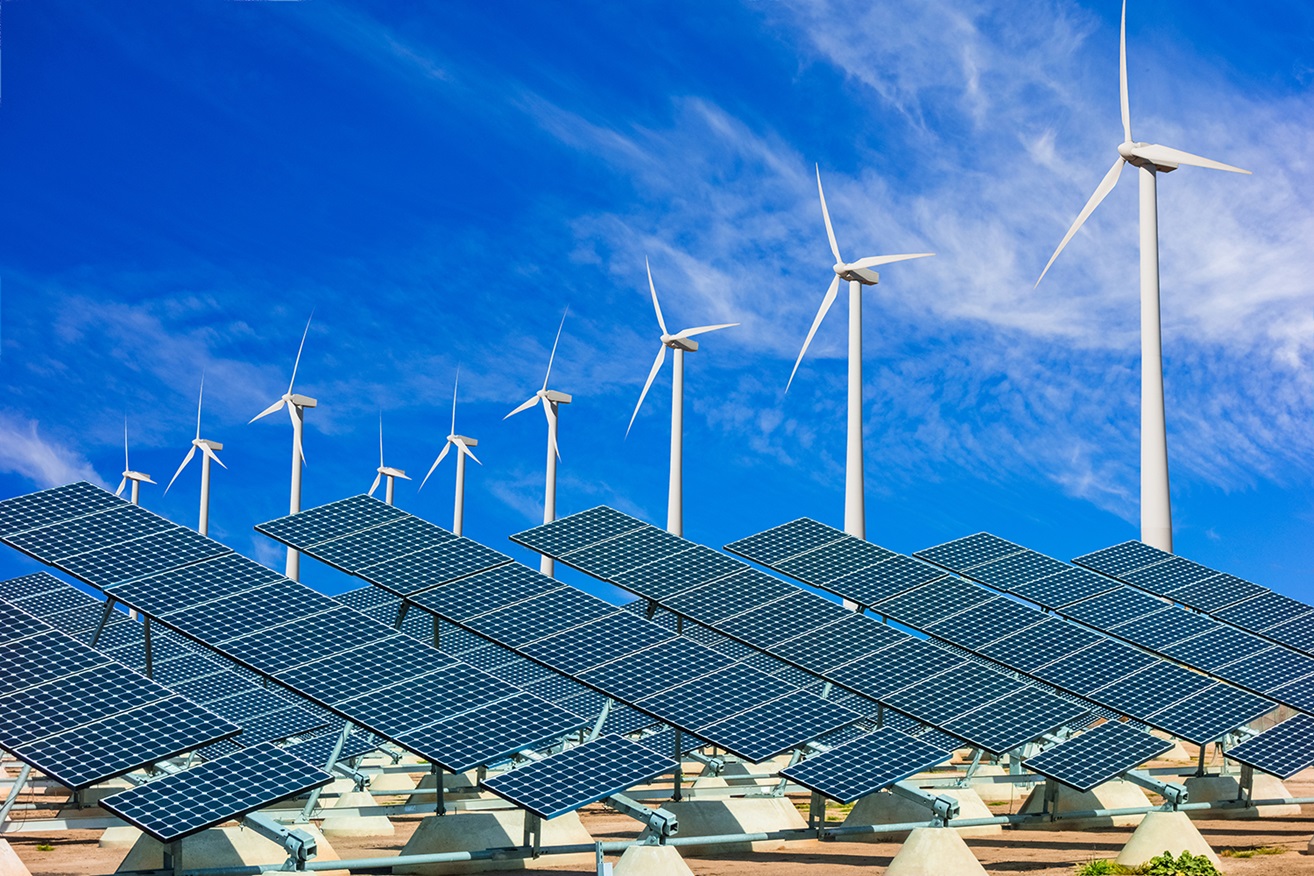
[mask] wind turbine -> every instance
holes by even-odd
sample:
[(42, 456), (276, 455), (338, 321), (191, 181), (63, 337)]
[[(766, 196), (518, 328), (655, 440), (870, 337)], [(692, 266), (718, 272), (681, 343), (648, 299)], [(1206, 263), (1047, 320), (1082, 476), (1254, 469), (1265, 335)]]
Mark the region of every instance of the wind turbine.
[(667, 348), (674, 350), (672, 388), (671, 441), (668, 501), (668, 531), (676, 535), (682, 535), (682, 459), (684, 353), (698, 350), (698, 342), (691, 340), (693, 336), (739, 325), (738, 323), (712, 325), (686, 329), (674, 334), (668, 332), (659, 303), (648, 260), (645, 260), (653, 305), (661, 332), (659, 349), (626, 431), (628, 435), (645, 397), (665, 359)]
[(386, 466), (384, 460), (383, 431), (382, 413), (380, 413), (379, 422), (379, 454), (380, 464), (376, 470), (377, 474), (368, 492), (368, 496), (373, 496), (383, 478), (387, 478), (385, 490), (385, 502), (389, 505), (394, 505), (394, 495), (395, 479), (399, 478), (407, 480), (411, 480), (402, 469)]
[(879, 284), (879, 274), (871, 269), (881, 265), (930, 256), (935, 253), (923, 253), (865, 257), (847, 264), (841, 256), (827, 207), (818, 166), (816, 171), (819, 196), (830, 247), (835, 259), (834, 276), (804, 342), (786, 388), (786, 393), (820, 324), (837, 297), (840, 280), (847, 280), (849, 285), (848, 390), (845, 502), (845, 533), (865, 539), (865, 517), (863, 460), (861, 291), (863, 286)]
[(1125, 163), (1139, 168), (1139, 197), (1141, 332), (1141, 541), (1165, 551), (1172, 552), (1172, 529), (1162, 369), (1156, 176), (1186, 165), (1246, 174), (1250, 171), (1162, 145), (1133, 141), (1131, 132), (1126, 57), (1126, 4), (1123, 0), (1120, 34), (1120, 98), (1124, 141), (1117, 146), (1118, 156), (1071, 226), (1036, 281), (1037, 286), (1072, 237), (1115, 186)]
[[(249, 421), (252, 423), (286, 406), (291, 420), (293, 431), (293, 440), (291, 466), (291, 484), (289, 514), (298, 513), (301, 509), (301, 488), (304, 457), (302, 442), (304, 426), (304, 409), (317, 406), (317, 399), (293, 392), (296, 374), (306, 338), (314, 312), (307, 322), (294, 364), (288, 390), (278, 400)], [(288, 547), (286, 567), (286, 576), (294, 581), (299, 579), (299, 552)]]
[(200, 438), (200, 428), (204, 381), (204, 375), (202, 375), (198, 400), (196, 434), (186, 455), (165, 490), (165, 495), (178, 477), (190, 462), (198, 449), (202, 452), (201, 487), (198, 532), (203, 535), (208, 535), (208, 526), (211, 465), (212, 461), (226, 468), (215, 452), (223, 449), (223, 443)]
[(470, 448), (479, 444), (474, 438), (457, 434), (455, 429), (457, 396), (459, 384), (459, 367), (454, 382), (451, 429), (444, 445), (419, 487), (420, 491), (453, 446), (457, 447), (455, 499), (453, 531), (457, 536), (462, 535), (464, 494), (465, 460), (467, 456), (477, 463), (481, 464)]
[(156, 484), (149, 475), (132, 469), (129, 460), (127, 419), (125, 415), (124, 434), (125, 468), (122, 474), (122, 479), (115, 492), (115, 496), (121, 496), (126, 486), (131, 481), (130, 502), (135, 505), (139, 504), (139, 491), (141, 482)]
[[(548, 431), (544, 509), (544, 523), (550, 523), (555, 519), (557, 463), (560, 455), (557, 441), (559, 405), (572, 403), (572, 398), (570, 394), (548, 389), (551, 369), (568, 309), (563, 314), (550, 356), (542, 388), (503, 418), (505, 420), (541, 402), (547, 420)], [(540, 559), (540, 572), (550, 577), (554, 575), (554, 561), (549, 557), (543, 555)]]

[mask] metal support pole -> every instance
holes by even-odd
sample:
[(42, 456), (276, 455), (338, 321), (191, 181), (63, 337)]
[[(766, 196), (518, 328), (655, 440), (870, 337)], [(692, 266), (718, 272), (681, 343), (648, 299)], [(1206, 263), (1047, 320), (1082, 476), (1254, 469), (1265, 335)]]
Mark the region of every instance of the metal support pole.
[(445, 802), (445, 789), (443, 779), (443, 771), (438, 765), (434, 764), (431, 767), (431, 774), (435, 777), (436, 793), (436, 797), (435, 814), (439, 816), (445, 816), (447, 813)]
[(1199, 777), (1202, 777), (1206, 775), (1206, 763), (1207, 745), (1200, 745), (1197, 768), (1195, 775)]
[(676, 631), (677, 635), (683, 635), (683, 616), (677, 614), (676, 619)]
[(442, 643), (442, 621), (438, 620), (438, 615), (433, 615), (433, 645), (435, 651)]
[(678, 802), (682, 800), (682, 782), (683, 778), (682, 759), (682, 732), (679, 728), (674, 728), (674, 744), (673, 759), (677, 762), (677, 767), (674, 773), (672, 800)]
[(90, 646), (94, 648), (96, 647), (101, 634), (109, 619), (116, 601), (113, 597), (108, 597), (105, 604), (103, 612), (91, 639)]
[(811, 792), (808, 824), (810, 829), (817, 831), (819, 837), (825, 823), (826, 805), (825, 797), (815, 790)]
[(0, 804), (0, 824), (3, 824), (8, 813), (17, 803), (20, 792), (30, 776), (31, 767), (25, 763), (20, 768), (19, 773), (11, 787), (4, 802)]
[[(349, 721), (344, 723), (342, 730), (332, 749), (329, 757), (325, 766), (325, 770), (331, 772), (339, 758), (343, 747), (352, 730), (352, 725)], [(297, 823), (307, 823), (318, 802), (323, 785), (312, 790), (305, 805), (296, 820)]]
[(144, 630), (144, 648), (145, 674), (147, 678), (153, 678), (152, 643), (152, 630), (151, 619), (148, 615), (144, 620), (143, 626)]
[(393, 628), (400, 629), (409, 608), (410, 603), (404, 599), (399, 607), (395, 623)]
[(589, 732), (585, 741), (592, 741), (598, 738), (601, 734), (604, 725), (609, 716), (611, 708), (613, 704), (613, 700), (608, 698), (604, 703), (600, 713), (596, 720), (592, 730)]

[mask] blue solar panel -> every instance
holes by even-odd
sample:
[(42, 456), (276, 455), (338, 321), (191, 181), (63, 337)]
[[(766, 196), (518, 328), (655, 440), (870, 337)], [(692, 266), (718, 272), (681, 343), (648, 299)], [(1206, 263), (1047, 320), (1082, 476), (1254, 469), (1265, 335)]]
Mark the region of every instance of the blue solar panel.
[(1088, 791), (1172, 749), (1173, 743), (1117, 721), (1109, 721), (1024, 761), (1024, 766), (1031, 771), (1063, 783), (1079, 791)]
[[(455, 538), (449, 542), (360, 570), (360, 575), (380, 587), (401, 596), (410, 596), (448, 582), (510, 562), (510, 557), (465, 538)], [(315, 550), (311, 548), (308, 553), (316, 555)]]
[(815, 586), (823, 587), (855, 571), (894, 558), (895, 553), (872, 543), (853, 537), (847, 536), (774, 564), (776, 568), (796, 579)]
[(714, 650), (692, 642), (685, 638), (675, 638), (640, 651), (613, 659), (606, 663), (586, 671), (579, 676), (581, 680), (623, 701), (632, 702), (687, 682), (701, 675), (724, 668), (734, 661)]
[(168, 698), (172, 692), (113, 663), (65, 676), (0, 698), (0, 747), (10, 749), (136, 707)]
[(945, 577), (943, 570), (905, 556), (899, 555), (886, 561), (850, 573), (827, 584), (824, 589), (864, 606), (869, 606), (931, 581)]
[(1231, 758), (1284, 780), (1314, 764), (1314, 718), (1303, 714), (1296, 714), (1287, 720), (1228, 750), (1227, 754)]
[(947, 761), (952, 757), (952, 749), (945, 749), (911, 737), (895, 729), (882, 728), (781, 770), (782, 775), (803, 786), (846, 804), (880, 790)]
[(1225, 684), (1215, 684), (1146, 717), (1155, 725), (1196, 745), (1205, 745), (1273, 710), (1276, 706), (1275, 702), (1245, 692)]
[(828, 677), (837, 683), (871, 698), (882, 700), (893, 692), (950, 668), (961, 665), (964, 661), (943, 648), (909, 637), (882, 650), (835, 668), (828, 673)]
[(174, 524), (135, 505), (113, 506), (93, 514), (45, 526), (10, 536), (7, 541), (14, 547), (46, 563), (51, 563), (79, 554), (117, 544), (172, 528)]
[(1016, 595), (1050, 609), (1058, 608), (1115, 589), (1119, 586), (1115, 581), (1082, 568), (1068, 567), (1064, 571), (1017, 586), (1012, 592)]
[(394, 633), (376, 641), (279, 673), (276, 679), (289, 687), (328, 704), (335, 705), (347, 699), (398, 683), (455, 662), (453, 658), (418, 643), (402, 635)]
[(970, 571), (970, 577), (998, 589), (1009, 591), (1034, 580), (1061, 573), (1070, 568), (1062, 562), (1031, 550), (1024, 550), (1017, 553), (976, 566)]
[(1182, 587), (1217, 574), (1212, 570), (1200, 564), (1179, 556), (1172, 556), (1162, 561), (1141, 569), (1125, 572), (1119, 575), (1120, 579), (1152, 593), (1166, 595)]
[(371, 497), (359, 495), (256, 525), (256, 530), (290, 546), (307, 548), (403, 517), (405, 512)]
[(1247, 599), (1270, 591), (1257, 584), (1226, 574), (1217, 574), (1175, 589), (1169, 594), (1172, 599), (1190, 607), (1211, 613)]
[(1171, 554), (1137, 541), (1129, 541), (1075, 558), (1074, 563), (1111, 576), (1120, 577), (1124, 574), (1172, 558)]
[[(341, 734), (341, 726), (331, 726), (328, 730), (308, 739), (286, 746), (283, 750), (312, 765), (326, 767)], [(341, 762), (371, 753), (378, 748), (378, 744), (369, 733), (351, 733), (340, 748), (337, 760)]]
[(468, 626), (480, 634), (509, 647), (518, 648), (525, 644), (611, 613), (615, 610), (615, 606), (591, 595), (564, 585), (559, 589), (468, 620)]
[(345, 606), (337, 606), (324, 612), (286, 624), (226, 641), (221, 650), (233, 659), (262, 673), (272, 675), (345, 649), (346, 643), (363, 644), (393, 635), (389, 630), (368, 617)]
[(564, 734), (585, 726), (585, 722), (563, 709), (525, 693), (518, 693), (508, 698), (483, 705), (462, 714), (402, 735), (397, 740), (399, 744), (451, 772), (459, 772), (500, 761), (521, 750), (557, 740)]
[(244, 598), (216, 600), (166, 614), (161, 619), (170, 626), (211, 643), (220, 643), (324, 612), (334, 607), (335, 601), (300, 584), (286, 579), (281, 579), (245, 593)]
[(1019, 632), (1043, 621), (1046, 617), (1043, 613), (1005, 597), (998, 597), (976, 605), (936, 623), (929, 624), (926, 629), (929, 634), (976, 652), (991, 642)]
[(1073, 619), (1100, 629), (1106, 629), (1162, 609), (1166, 605), (1163, 601), (1130, 587), (1124, 586), (1063, 608), (1064, 614)]
[(1214, 682), (1199, 674), (1174, 665), (1156, 661), (1153, 665), (1112, 683), (1092, 694), (1091, 698), (1130, 717), (1143, 719), (1212, 686)]
[(702, 545), (694, 545), (678, 553), (614, 576), (610, 579), (618, 586), (647, 599), (662, 600), (679, 593), (748, 568), (745, 564)]
[(1276, 646), (1240, 659), (1228, 664), (1217, 671), (1219, 676), (1253, 690), (1267, 692), (1308, 673), (1310, 657)]
[(749, 569), (742, 572), (683, 592), (664, 601), (664, 605), (670, 610), (710, 625), (749, 609), (798, 592), (798, 588), (756, 570)]
[(142, 578), (133, 582), (109, 587), (109, 593), (117, 599), (156, 617), (202, 603), (254, 589), (282, 578), (280, 574), (242, 556), (232, 553), (177, 570)]
[(109, 589), (116, 584), (174, 569), (196, 562), (231, 553), (229, 548), (185, 528), (175, 526), (168, 529), (128, 541), (62, 559), (54, 565), (100, 589)]
[(467, 664), (453, 663), (426, 675), (412, 678), (393, 686), (374, 690), (338, 704), (337, 708), (356, 723), (382, 733), (394, 738), (471, 709), (506, 698), (518, 690)]
[(962, 572), (1025, 550), (1021, 546), (988, 533), (983, 532), (915, 552), (913, 555), (957, 572)]
[(1084, 707), (1044, 692), (1035, 686), (1028, 686), (1001, 699), (996, 700), (946, 723), (942, 729), (992, 753), (998, 754), (1015, 749), (1084, 716), (1088, 710)]
[(589, 622), (526, 645), (523, 649), (524, 654), (566, 674), (575, 675), (591, 667), (602, 664), (616, 656), (630, 653), (672, 638), (672, 634), (664, 628), (629, 613), (618, 610)]
[(1013, 677), (979, 664), (969, 662), (918, 682), (888, 696), (885, 701), (886, 705), (927, 722), (942, 725), (954, 718), (967, 713), (985, 703), (1016, 692), (1024, 688), (1024, 683)]
[(923, 585), (915, 589), (881, 601), (870, 607), (873, 611), (915, 628), (922, 629), (972, 607), (991, 600), (993, 596), (981, 588), (958, 579), (946, 577)]
[(810, 740), (816, 739), (840, 727), (852, 724), (861, 717), (856, 712), (800, 691), (753, 707), (744, 712), (698, 729), (698, 734), (714, 740), (720, 746), (752, 763), (760, 763)]
[(872, 618), (852, 612), (848, 612), (831, 623), (808, 631), (773, 646), (772, 653), (816, 673), (825, 673), (839, 665), (874, 652), (889, 645), (909, 639), (908, 635), (885, 625)]
[(0, 599), (13, 601), (34, 595), (64, 588), (68, 586), (65, 582), (46, 572), (42, 571), (6, 580), (0, 581)]
[(1307, 614), (1284, 622), (1274, 626), (1264, 631), (1264, 635), (1286, 645), (1306, 651), (1314, 652), (1314, 615)]
[(1266, 591), (1215, 612), (1218, 618), (1256, 632), (1261, 632), (1282, 623), (1314, 612), (1314, 607), (1272, 591)]
[(494, 568), (415, 595), (413, 599), (414, 603), (439, 615), (460, 622), (510, 604), (541, 595), (560, 588), (561, 584), (555, 580), (517, 563), (513, 563)]
[(715, 623), (718, 631), (763, 649), (768, 649), (779, 643), (796, 636), (801, 632), (823, 626), (841, 619), (850, 612), (838, 604), (819, 596), (796, 589), (782, 598)]
[(677, 536), (652, 526), (646, 526), (590, 546), (568, 551), (561, 555), (560, 561), (604, 580), (609, 580), (617, 575), (672, 556), (689, 547), (689, 543)]
[(47, 630), (36, 635), (0, 646), (0, 697), (97, 666), (109, 664), (109, 658), (60, 633)]
[(510, 536), (512, 540), (531, 549), (550, 556), (559, 557), (566, 552), (588, 546), (604, 540), (645, 526), (645, 522), (605, 506), (600, 506)]
[(1115, 625), (1107, 629), (1111, 634), (1156, 651), (1162, 651), (1166, 646), (1183, 639), (1221, 629), (1222, 625), (1212, 619), (1200, 614), (1184, 610), (1176, 606), (1165, 607), (1127, 622)]
[(1307, 676), (1301, 679), (1283, 685), (1266, 692), (1274, 699), (1301, 711), (1314, 714), (1314, 676)]
[(390, 606), (395, 609), (402, 601), (396, 596), (373, 586), (365, 586), (333, 595), (334, 599), (359, 611), (365, 611), (369, 609), (384, 606)]
[(77, 482), (71, 484), (0, 501), (0, 538), (8, 539), (18, 533), (87, 515), (116, 506), (128, 505), (126, 501), (101, 488), (86, 482)]
[(58, 589), (11, 600), (14, 605), (38, 617), (43, 617), (60, 612), (88, 606), (103, 607), (101, 601), (61, 581)]
[[(1219, 624), (1209, 631), (1175, 643), (1162, 649), (1164, 654), (1187, 665), (1199, 668), (1227, 679), (1228, 675), (1219, 668), (1267, 649), (1270, 645), (1265, 640), (1234, 628)], [(1314, 673), (1314, 658), (1305, 658), (1309, 668), (1305, 674)]]
[(643, 710), (666, 719), (673, 724), (693, 731), (749, 709), (765, 701), (775, 699), (797, 690), (791, 685), (743, 664), (734, 665), (633, 703)]
[(846, 537), (842, 531), (808, 518), (801, 518), (734, 542), (725, 547), (729, 551), (753, 561), (770, 566), (807, 551)]
[(316, 558), (344, 571), (354, 574), (367, 567), (422, 550), (440, 546), (457, 538), (454, 534), (431, 523), (409, 515), (380, 524), (369, 529), (352, 533), (313, 546), (313, 553)]

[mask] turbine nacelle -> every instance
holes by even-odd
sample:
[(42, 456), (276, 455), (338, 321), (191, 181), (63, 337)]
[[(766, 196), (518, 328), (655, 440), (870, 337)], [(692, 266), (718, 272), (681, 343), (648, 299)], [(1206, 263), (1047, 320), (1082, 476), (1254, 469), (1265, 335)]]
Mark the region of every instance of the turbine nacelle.
[(1120, 156), (1128, 163), (1136, 167), (1152, 166), (1156, 172), (1167, 173), (1177, 169), (1179, 164), (1170, 162), (1163, 159), (1154, 160), (1143, 154), (1143, 150), (1150, 148), (1161, 148), (1148, 143), (1124, 141), (1117, 147)]
[(879, 283), (879, 273), (869, 269), (858, 268), (846, 263), (836, 263), (833, 267), (835, 274), (842, 280), (859, 283), (865, 285), (875, 285)]
[(687, 337), (683, 337), (679, 334), (674, 335), (663, 333), (660, 338), (661, 342), (665, 347), (682, 350), (686, 352), (690, 352), (697, 351), (699, 346), (697, 342)]
[(537, 391), (536, 396), (554, 404), (568, 404), (572, 402), (573, 398), (571, 394), (548, 389)]
[(148, 474), (132, 470), (126, 470), (121, 473), (124, 481), (134, 481), (155, 484), (157, 483)]
[(405, 474), (405, 471), (394, 467), (384, 466), (380, 466), (375, 470), (382, 476), (393, 477), (411, 481), (411, 478)]

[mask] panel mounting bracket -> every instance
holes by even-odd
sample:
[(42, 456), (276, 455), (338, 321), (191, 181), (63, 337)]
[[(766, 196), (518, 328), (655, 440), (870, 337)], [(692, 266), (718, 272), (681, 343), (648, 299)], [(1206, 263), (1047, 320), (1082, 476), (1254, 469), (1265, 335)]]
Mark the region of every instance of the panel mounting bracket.
[(652, 809), (623, 794), (613, 794), (602, 801), (616, 811), (634, 819), (645, 825), (641, 838), (645, 844), (665, 844), (667, 838), (678, 835), (678, 819), (674, 812), (662, 808)]
[(1187, 789), (1184, 785), (1178, 783), (1165, 781), (1139, 770), (1129, 770), (1123, 774), (1123, 778), (1145, 789), (1162, 796), (1165, 802), (1163, 808), (1174, 811), (1180, 806), (1188, 802), (1189, 797)]
[(939, 826), (948, 826), (950, 821), (958, 816), (960, 809), (960, 804), (958, 800), (948, 795), (939, 795), (926, 791), (906, 782), (897, 782), (889, 788), (891, 792), (931, 810), (933, 819)]

